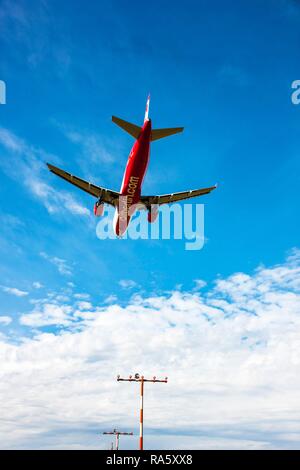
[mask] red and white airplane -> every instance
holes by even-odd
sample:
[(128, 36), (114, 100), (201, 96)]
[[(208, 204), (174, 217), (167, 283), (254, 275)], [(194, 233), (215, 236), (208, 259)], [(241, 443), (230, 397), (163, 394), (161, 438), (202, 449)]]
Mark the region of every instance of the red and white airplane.
[(50, 171), (88, 193), (97, 198), (94, 208), (94, 212), (96, 216), (102, 216), (104, 209), (104, 203), (109, 204), (115, 207), (114, 229), (117, 236), (122, 236), (127, 229), (130, 219), (136, 210), (144, 209), (148, 210), (148, 221), (151, 223), (156, 220), (158, 213), (158, 207), (163, 204), (171, 203), (207, 194), (216, 188), (216, 185), (206, 188), (162, 195), (142, 196), (141, 191), (142, 183), (148, 166), (151, 142), (183, 131), (183, 127), (174, 128), (152, 129), (151, 119), (149, 119), (149, 111), (150, 95), (147, 100), (144, 122), (142, 127), (135, 125), (112, 115), (112, 121), (123, 129), (136, 139), (134, 144), (130, 152), (125, 170), (120, 192), (114, 191), (97, 186), (62, 170), (48, 163), (47, 164)]

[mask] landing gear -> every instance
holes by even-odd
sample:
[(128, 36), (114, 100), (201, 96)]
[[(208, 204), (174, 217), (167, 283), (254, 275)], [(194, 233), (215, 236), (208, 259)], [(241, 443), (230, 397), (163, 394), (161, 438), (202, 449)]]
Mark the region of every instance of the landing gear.
[(94, 208), (94, 212), (95, 216), (99, 217), (103, 215), (104, 209), (104, 203), (101, 202), (101, 199), (100, 199), (95, 203)]

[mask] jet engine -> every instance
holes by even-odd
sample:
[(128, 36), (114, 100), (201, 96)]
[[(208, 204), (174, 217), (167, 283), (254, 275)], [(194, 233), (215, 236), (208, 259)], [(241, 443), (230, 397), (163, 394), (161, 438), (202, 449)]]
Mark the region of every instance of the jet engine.
[(158, 206), (154, 205), (153, 204), (148, 212), (148, 222), (150, 223), (154, 223), (156, 220), (158, 216), (159, 212)]
[(96, 217), (101, 217), (103, 215), (104, 209), (104, 203), (103, 203), (99, 200), (95, 203), (94, 208), (94, 213)]

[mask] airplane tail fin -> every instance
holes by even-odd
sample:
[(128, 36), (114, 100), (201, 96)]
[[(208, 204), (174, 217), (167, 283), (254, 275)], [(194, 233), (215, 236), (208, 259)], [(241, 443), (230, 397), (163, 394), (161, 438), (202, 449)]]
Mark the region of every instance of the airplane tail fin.
[(180, 127), (176, 128), (172, 128), (154, 129), (152, 131), (151, 140), (154, 141), (171, 135), (182, 132), (184, 128), (183, 127)]
[[(112, 121), (132, 136), (137, 139), (140, 135), (143, 127), (138, 126), (115, 116), (112, 116)], [(182, 127), (178, 127), (174, 128), (170, 128), (154, 129), (151, 132), (151, 140), (154, 141), (174, 134), (182, 132), (184, 128)], [(150, 97), (150, 93), (147, 99), (145, 112), (144, 123), (149, 121), (149, 113)]]
[(112, 116), (112, 121), (124, 130), (135, 138), (138, 139), (139, 136), (141, 132), (141, 127), (121, 119), (115, 116)]
[(150, 94), (149, 94), (147, 99), (145, 112), (144, 123), (149, 120), (149, 114), (150, 98)]

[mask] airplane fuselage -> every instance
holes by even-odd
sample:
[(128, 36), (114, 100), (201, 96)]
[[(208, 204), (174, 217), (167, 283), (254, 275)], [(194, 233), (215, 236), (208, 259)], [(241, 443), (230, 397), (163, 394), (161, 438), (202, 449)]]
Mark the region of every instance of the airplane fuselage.
[(113, 115), (111, 120), (134, 138), (135, 142), (130, 152), (124, 174), (120, 192), (113, 191), (93, 184), (52, 165), (53, 164), (47, 163), (49, 170), (53, 173), (91, 195), (97, 198), (94, 208), (94, 215), (100, 218), (104, 212), (105, 204), (109, 204), (115, 208), (115, 213), (113, 223), (114, 230), (117, 236), (122, 236), (126, 231), (131, 218), (136, 210), (144, 209), (148, 212), (147, 217), (149, 223), (155, 223), (159, 214), (159, 209), (160, 205), (176, 202), (207, 194), (216, 188), (216, 185), (211, 187), (168, 194), (160, 195), (142, 195), (141, 191), (144, 177), (148, 167), (150, 151), (150, 142), (158, 140), (179, 133), (183, 131), (183, 127), (163, 128), (152, 129), (152, 124), (149, 118), (149, 112), (150, 94), (147, 99), (144, 119), (144, 123), (142, 127), (119, 118)]
[(148, 166), (150, 153), (151, 131), (151, 120), (146, 120), (138, 138), (135, 142), (130, 152), (125, 170), (120, 192), (121, 195), (114, 219), (114, 227), (115, 233), (119, 236), (124, 235), (134, 211), (135, 205), (139, 203), (141, 194), (141, 189), (144, 177)]

